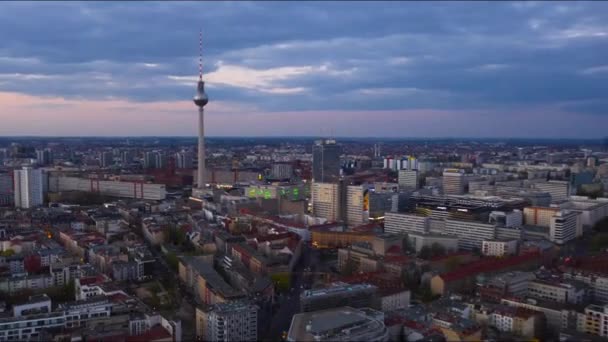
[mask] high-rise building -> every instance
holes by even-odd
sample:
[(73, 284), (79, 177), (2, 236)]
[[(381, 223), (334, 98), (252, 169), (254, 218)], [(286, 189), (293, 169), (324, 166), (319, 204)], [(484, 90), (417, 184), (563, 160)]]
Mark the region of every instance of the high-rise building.
[(418, 170), (413, 170), (403, 169), (399, 171), (398, 176), (398, 183), (400, 188), (414, 189), (418, 189)]
[(156, 167), (155, 166), (156, 159), (155, 154), (155, 152), (149, 151), (148, 151), (144, 153), (143, 158), (143, 167), (147, 169)]
[(274, 163), (273, 165), (272, 163), (271, 175), (272, 179), (283, 180), (289, 179), (292, 177), (293, 173), (293, 168), (291, 163)]
[(343, 218), (341, 214), (342, 210), (341, 187), (339, 183), (324, 183), (316, 182), (311, 185), (311, 196), (314, 216), (321, 217), (333, 222), (342, 220)]
[(43, 204), (44, 196), (44, 176), (41, 169), (36, 169), (29, 167), (23, 167), (23, 170), (14, 170), (14, 196), (15, 206), (21, 208), (32, 208)]
[(346, 188), (346, 221), (347, 225), (352, 227), (367, 223), (369, 216), (369, 191), (363, 185), (348, 185)]
[(4, 205), (8, 205), (12, 204), (14, 199), (13, 196), (13, 173), (6, 172), (4, 171), (0, 171), (0, 206)]
[(167, 159), (166, 155), (162, 152), (156, 152), (154, 158), (155, 156), (154, 168), (161, 169), (166, 168), (167, 166)]
[(0, 166), (2, 166), (3, 165), (5, 160), (8, 158), (9, 154), (7, 149), (5, 148), (0, 148)]
[(193, 157), (191, 152), (187, 151), (181, 151), (176, 154), (176, 165), (178, 169), (192, 169), (193, 167)]
[(560, 245), (572, 240), (582, 235), (582, 225), (579, 212), (558, 211), (550, 218), (550, 240), (555, 243)]
[(112, 151), (105, 151), (101, 153), (100, 158), (100, 165), (102, 168), (106, 168), (112, 166), (113, 164), (113, 155)]
[(129, 150), (127, 150), (121, 152), (121, 161), (122, 165), (127, 165), (133, 162), (134, 156), (134, 155), (133, 151)]
[(197, 85), (197, 91), (193, 99), (193, 101), (198, 108), (199, 117), (198, 138), (198, 146), (197, 157), (198, 161), (197, 178), (196, 176), (197, 182), (198, 194), (193, 191), (193, 196), (202, 196), (201, 191), (205, 186), (205, 163), (206, 159), (205, 150), (204, 116), (204, 106), (208, 103), (209, 99), (205, 91), (202, 68), (202, 33), (201, 31), (199, 45), (200, 50), (199, 59), (199, 79)]
[(322, 140), (317, 140), (313, 146), (312, 155), (313, 153), (313, 181), (323, 183), (330, 183), (335, 182), (339, 179), (340, 175), (341, 166), (340, 162), (341, 148), (334, 139), (320, 139)]
[(228, 342), (235, 341), (258, 341), (258, 335), (257, 331), (258, 321), (258, 307), (243, 301), (234, 301), (216, 304), (205, 310), (196, 307), (196, 334), (198, 339), (205, 341), (224, 341)]
[(463, 170), (453, 169), (445, 169), (443, 173), (443, 179), (442, 181), (444, 194), (449, 195), (460, 195), (464, 194), (465, 188), (465, 176)]
[(40, 149), (36, 150), (36, 154), (37, 164), (42, 166), (51, 164), (52, 162), (52, 154), (51, 150), (47, 148), (48, 149)]

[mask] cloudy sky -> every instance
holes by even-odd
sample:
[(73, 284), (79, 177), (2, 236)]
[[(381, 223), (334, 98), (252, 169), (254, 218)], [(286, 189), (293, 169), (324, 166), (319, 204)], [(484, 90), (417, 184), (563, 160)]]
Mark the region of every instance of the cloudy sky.
[(608, 135), (608, 2), (494, 2), (423, 2), (238, 2), (201, 3), (189, 2), (102, 3), (84, 2), (1, 3), (0, 13), (0, 135), (127, 135), (190, 136), (196, 134), (196, 110), (191, 101), (198, 72), (198, 33), (202, 27), (204, 38), (204, 75), (210, 100), (206, 113), (206, 129), (208, 136), (315, 136), (320, 135), (410, 137), (514, 137), (593, 138)]

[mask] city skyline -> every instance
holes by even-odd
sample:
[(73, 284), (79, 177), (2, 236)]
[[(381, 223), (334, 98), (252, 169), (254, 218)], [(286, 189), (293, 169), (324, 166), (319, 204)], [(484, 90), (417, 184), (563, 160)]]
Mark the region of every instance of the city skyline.
[[(608, 46), (607, 5), (603, 3), (538, 3), (534, 2), (472, 3), (266, 3), (228, 3), (5, 3), (0, 18), (0, 32), (8, 32), (0, 59), (0, 135), (65, 136), (196, 136), (196, 128), (191, 99), (198, 75), (198, 29), (204, 28), (204, 74), (211, 102), (207, 108), (206, 129), (208, 136), (276, 136), (483, 137), (602, 138), (608, 119), (602, 85), (608, 79), (608, 65), (601, 59)], [(32, 7), (56, 19), (36, 20), (36, 14), (32, 15)]]

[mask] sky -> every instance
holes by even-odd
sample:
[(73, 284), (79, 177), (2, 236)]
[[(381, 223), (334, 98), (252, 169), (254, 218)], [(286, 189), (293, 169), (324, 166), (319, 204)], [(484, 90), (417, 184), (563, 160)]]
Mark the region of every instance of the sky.
[(192, 100), (198, 76), (199, 30), (203, 31), (203, 72), (210, 101), (206, 108), (205, 129), (208, 136), (486, 137), (592, 138), (608, 136), (608, 2), (243, 2), (9, 2), (0, 4), (0, 135), (89, 136), (196, 136), (197, 112)]

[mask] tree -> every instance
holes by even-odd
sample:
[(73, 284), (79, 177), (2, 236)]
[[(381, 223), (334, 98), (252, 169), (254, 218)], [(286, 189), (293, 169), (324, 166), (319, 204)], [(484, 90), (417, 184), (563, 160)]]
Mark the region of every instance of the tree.
[(419, 258), (427, 260), (431, 258), (432, 256), (432, 251), (430, 247), (428, 246), (423, 246), (418, 254)]
[(179, 268), (179, 261), (177, 257), (174, 253), (170, 252), (171, 253), (166, 254), (166, 259), (167, 263), (171, 268), (173, 271), (177, 272)]
[(358, 268), (354, 260), (353, 260), (349, 258), (343, 266), (341, 270), (341, 273), (346, 276), (348, 276), (352, 275), (356, 272)]
[(446, 254), (446, 252), (445, 247), (438, 243), (433, 243), (430, 248), (431, 249), (431, 253), (433, 257), (441, 256)]
[(460, 265), (460, 258), (457, 257), (457, 256), (453, 256), (448, 258), (445, 263), (447, 273), (448, 272), (449, 272), (457, 269)]
[(0, 252), (0, 256), (7, 257), (9, 257), (15, 254), (14, 250), (10, 249), (7, 249), (7, 250)]

